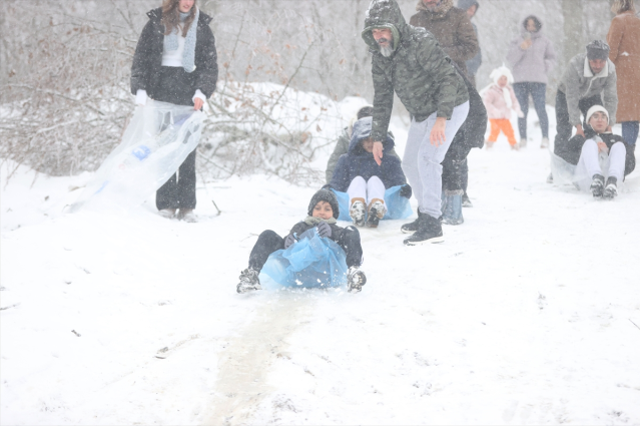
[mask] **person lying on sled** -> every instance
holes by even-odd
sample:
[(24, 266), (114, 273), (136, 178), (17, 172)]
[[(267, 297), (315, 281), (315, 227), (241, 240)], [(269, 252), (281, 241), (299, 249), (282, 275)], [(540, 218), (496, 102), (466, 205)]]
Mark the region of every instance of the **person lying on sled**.
[[(342, 210), (350, 212), (348, 218), (344, 213), (340, 220), (353, 220), (355, 225), (360, 226), (377, 227), (380, 219), (384, 218), (395, 219), (402, 219), (411, 216), (409, 201), (412, 194), (411, 188), (407, 183), (398, 157), (387, 155), (383, 156), (379, 166), (373, 156), (373, 141), (370, 136), (372, 129), (372, 117), (364, 117), (354, 123), (352, 135), (348, 152), (340, 157), (329, 185), (338, 197)], [(388, 136), (383, 142), (383, 147), (385, 151), (393, 149), (394, 140)]]
[[(359, 268), (364, 257), (358, 230), (352, 226), (343, 228), (336, 225), (339, 214), (339, 205), (333, 192), (327, 189), (321, 189), (312, 196), (309, 206), (306, 219), (294, 225), (288, 235), (283, 238), (271, 229), (261, 233), (250, 254), (248, 268), (241, 272), (237, 293), (243, 293), (262, 289), (260, 275), (278, 282), (284, 287), (292, 287), (297, 284), (306, 287), (322, 287), (316, 283), (322, 281), (322, 277), (309, 280), (309, 274), (296, 274), (301, 268), (295, 269), (302, 262), (307, 271), (315, 268), (308, 263), (333, 261), (334, 268), (321, 265), (314, 270), (329, 275), (342, 267), (344, 271), (339, 274), (341, 278), (345, 277), (350, 292), (355, 293), (360, 291), (366, 282), (366, 276)], [(268, 276), (263, 275), (269, 265)], [(302, 252), (296, 249), (303, 248)], [(286, 263), (283, 267), (282, 262)]]

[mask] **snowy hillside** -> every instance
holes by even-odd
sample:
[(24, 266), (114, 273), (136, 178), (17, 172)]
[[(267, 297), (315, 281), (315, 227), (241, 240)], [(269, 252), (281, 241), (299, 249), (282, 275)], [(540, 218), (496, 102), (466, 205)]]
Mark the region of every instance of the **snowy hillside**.
[[(336, 290), (235, 294), (235, 284), (259, 232), (270, 228), (282, 234), (304, 216), (309, 199), (318, 187), (299, 187), (265, 175), (198, 184), (198, 224), (163, 219), (156, 213), (152, 198), (128, 215), (90, 212), (64, 213), (64, 207), (74, 201), (91, 175), (52, 179), (20, 167), (7, 184), (11, 163), (1, 166), (0, 423), (8, 425), (61, 424), (229, 424), (233, 425), (296, 424), (640, 424), (640, 249), (640, 171), (630, 175), (616, 200), (604, 203), (574, 189), (546, 184), (550, 155), (535, 142), (515, 153), (502, 138), (491, 150), (473, 150), (469, 158), (472, 208), (464, 210), (465, 224), (445, 227), (444, 244), (404, 248), (399, 221), (383, 221), (378, 229), (362, 229), (367, 285), (358, 295)], [(392, 127), (402, 151), (407, 125), (397, 118)], [(211, 198), (223, 212), (218, 217)]]

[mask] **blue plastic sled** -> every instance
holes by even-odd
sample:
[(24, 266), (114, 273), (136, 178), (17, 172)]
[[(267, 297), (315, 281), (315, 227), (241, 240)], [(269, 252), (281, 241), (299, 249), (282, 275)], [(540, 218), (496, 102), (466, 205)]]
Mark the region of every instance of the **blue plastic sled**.
[[(400, 194), (401, 185), (397, 185), (386, 190), (384, 197), (385, 203), (388, 210), (382, 220), (390, 220), (405, 219), (409, 217), (413, 214), (409, 201), (406, 197), (402, 197)], [(350, 206), (350, 202), (348, 194), (346, 192), (342, 192), (332, 189), (338, 200), (340, 210), (340, 214), (338, 220), (345, 221), (350, 221), (352, 220), (349, 214)]]
[(284, 250), (279, 250), (271, 254), (262, 269), (259, 276), (263, 289), (268, 290), (275, 290), (283, 288), (323, 288), (338, 287), (346, 285), (346, 277), (347, 269), (345, 251), (329, 238), (320, 237), (315, 227), (308, 230), (301, 235), (299, 241)]

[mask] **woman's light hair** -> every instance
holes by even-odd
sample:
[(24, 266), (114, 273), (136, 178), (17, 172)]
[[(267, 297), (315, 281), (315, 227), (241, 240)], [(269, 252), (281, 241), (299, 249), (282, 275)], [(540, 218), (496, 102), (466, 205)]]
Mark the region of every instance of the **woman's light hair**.
[(611, 10), (613, 13), (618, 14), (628, 11), (634, 11), (635, 13), (635, 9), (634, 0), (615, 0), (612, 5)]

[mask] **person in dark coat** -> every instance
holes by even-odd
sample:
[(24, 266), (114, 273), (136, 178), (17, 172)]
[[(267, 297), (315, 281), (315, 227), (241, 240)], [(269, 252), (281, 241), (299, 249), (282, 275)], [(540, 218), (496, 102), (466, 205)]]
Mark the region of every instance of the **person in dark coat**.
[[(196, 0), (164, 0), (162, 6), (147, 13), (149, 20), (145, 26), (136, 47), (131, 70), (131, 93), (136, 96), (136, 103), (144, 105), (148, 97), (155, 100), (180, 105), (193, 105), (195, 110), (200, 110), (205, 102), (215, 91), (218, 76), (217, 57), (214, 37), (209, 25), (212, 18), (199, 10), (196, 5)], [(178, 170), (156, 193), (156, 205), (161, 214), (166, 217), (172, 217), (177, 214), (178, 218), (188, 221), (195, 221), (196, 194), (195, 149), (185, 160)]]
[[(348, 153), (350, 143), (353, 132), (353, 124), (348, 125), (350, 126), (344, 128), (337, 141), (333, 151), (327, 163), (327, 167), (325, 172), (326, 184), (330, 183), (336, 166), (339, 159), (342, 155)], [(373, 110), (373, 106), (364, 106), (358, 110), (355, 120), (358, 120), (365, 117), (371, 117)], [(393, 148), (385, 154), (394, 156), (399, 159), (399, 157)], [(388, 136), (393, 139), (393, 134), (388, 131)]]
[(612, 133), (609, 128), (610, 124), (608, 111), (602, 105), (593, 105), (586, 114), (584, 135), (576, 134), (566, 142), (555, 146), (554, 153), (568, 163), (576, 166), (574, 174), (574, 182), (583, 190), (589, 189), (596, 198), (604, 198), (613, 199), (618, 193), (616, 185), (635, 169), (635, 158), (633, 148), (625, 141), (623, 137)]
[(339, 205), (335, 195), (330, 189), (321, 189), (313, 195), (308, 207), (308, 215), (306, 219), (294, 225), (287, 236), (283, 238), (272, 230), (267, 230), (261, 233), (250, 254), (248, 268), (241, 272), (240, 281), (237, 287), (237, 293), (244, 293), (261, 289), (259, 274), (271, 254), (278, 250), (286, 249), (297, 242), (298, 237), (311, 228), (316, 227), (320, 237), (331, 239), (345, 251), (348, 270), (347, 279), (350, 292), (359, 292), (366, 281), (366, 276), (359, 268), (362, 262), (363, 254), (359, 232), (354, 226), (343, 228), (336, 225), (339, 214)]
[[(400, 161), (397, 156), (387, 155), (383, 157), (380, 165), (376, 162), (372, 154), (373, 142), (371, 138), (372, 124), (372, 117), (368, 116), (360, 119), (354, 123), (352, 135), (348, 152), (340, 157), (336, 166), (330, 185), (335, 190), (348, 193), (349, 197), (350, 215), (356, 225), (363, 226), (366, 222), (369, 227), (377, 227), (379, 221), (385, 214), (387, 210), (384, 197), (386, 190), (394, 186), (405, 185), (400, 192), (407, 198), (411, 198), (411, 188), (407, 185)], [(382, 143), (385, 151), (393, 150), (394, 140), (388, 136)]]

